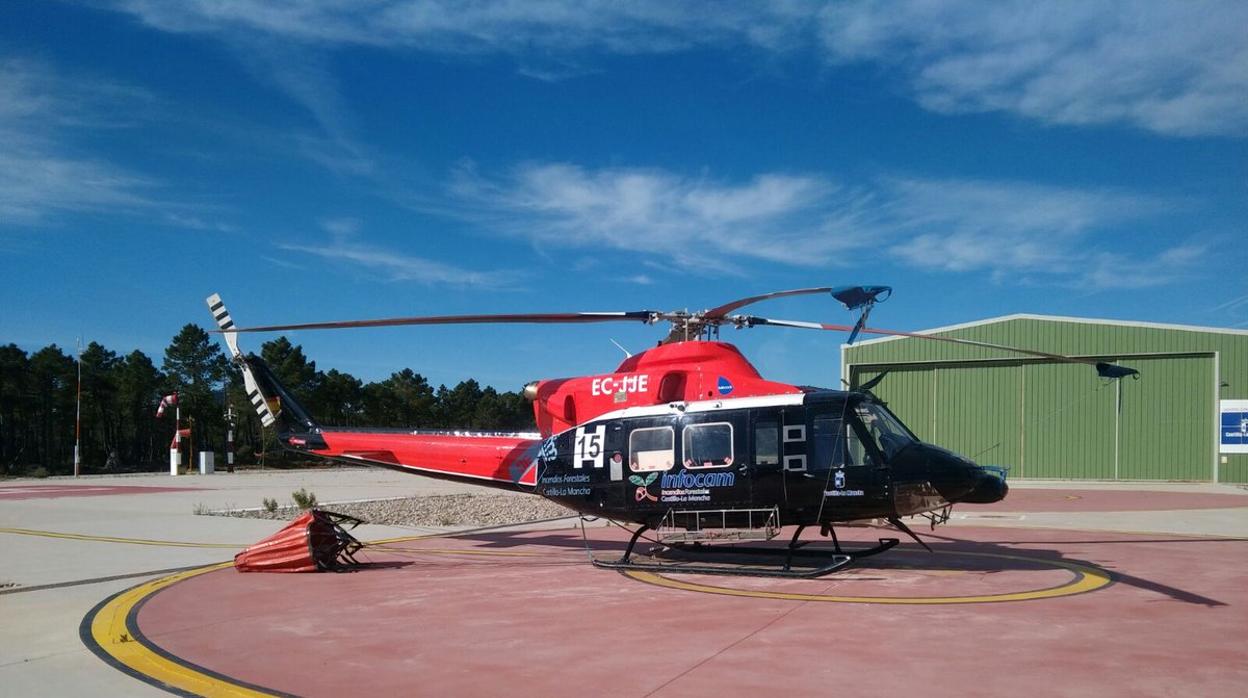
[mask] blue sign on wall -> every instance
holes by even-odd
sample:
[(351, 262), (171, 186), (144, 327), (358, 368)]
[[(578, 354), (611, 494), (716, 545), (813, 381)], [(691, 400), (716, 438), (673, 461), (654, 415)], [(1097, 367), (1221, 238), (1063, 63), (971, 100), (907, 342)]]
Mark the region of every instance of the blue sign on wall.
[(1248, 453), (1248, 400), (1222, 400), (1220, 414), (1220, 453)]

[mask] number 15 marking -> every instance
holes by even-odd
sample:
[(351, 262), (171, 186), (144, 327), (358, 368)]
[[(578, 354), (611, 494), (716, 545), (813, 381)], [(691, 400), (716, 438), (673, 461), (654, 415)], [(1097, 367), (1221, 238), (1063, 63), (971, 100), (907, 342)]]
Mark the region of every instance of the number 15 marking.
[(574, 443), (573, 467), (578, 469), (583, 467), (586, 462), (590, 462), (595, 469), (604, 467), (603, 449), (605, 434), (605, 425), (599, 425), (588, 432), (585, 427), (578, 427)]

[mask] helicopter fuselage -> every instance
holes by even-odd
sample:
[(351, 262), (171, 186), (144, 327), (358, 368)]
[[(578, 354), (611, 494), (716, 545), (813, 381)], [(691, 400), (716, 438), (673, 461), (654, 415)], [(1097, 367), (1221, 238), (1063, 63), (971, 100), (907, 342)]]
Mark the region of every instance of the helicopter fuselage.
[(868, 393), (814, 390), (793, 394), (677, 403), (612, 411), (545, 440), (537, 456), (535, 492), (582, 513), (655, 526), (673, 511), (702, 512), (705, 524), (715, 520), (726, 526), (745, 526), (774, 509), (781, 525), (807, 525), (914, 515), (963, 501), (992, 502), (1005, 497), (1006, 483), (965, 458), (918, 440), (891, 412)]

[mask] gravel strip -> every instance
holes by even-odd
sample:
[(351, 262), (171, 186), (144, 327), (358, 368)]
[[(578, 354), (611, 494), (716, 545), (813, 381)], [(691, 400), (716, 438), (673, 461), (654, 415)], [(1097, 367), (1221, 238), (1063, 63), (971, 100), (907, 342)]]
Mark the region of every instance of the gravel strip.
[[(363, 501), (318, 503), (318, 508), (355, 517), (372, 524), (399, 526), (443, 526), (508, 524), (575, 515), (573, 511), (539, 497), (489, 494), (457, 494)], [(273, 513), (262, 509), (237, 509), (196, 512), (210, 515), (273, 520), (292, 520), (303, 512), (297, 506), (281, 506)]]

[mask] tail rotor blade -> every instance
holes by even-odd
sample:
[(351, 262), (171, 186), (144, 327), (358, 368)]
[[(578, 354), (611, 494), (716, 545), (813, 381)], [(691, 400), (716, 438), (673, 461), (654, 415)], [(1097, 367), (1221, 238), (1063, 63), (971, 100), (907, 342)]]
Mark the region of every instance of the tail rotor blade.
[(219, 294), (214, 293), (205, 300), (224, 338), (233, 360), (242, 370), (245, 391), (249, 400), (260, 418), (263, 426), (270, 427), (276, 422), (275, 414), (260, 390), (250, 367), (243, 358), (238, 345), (237, 329)]

